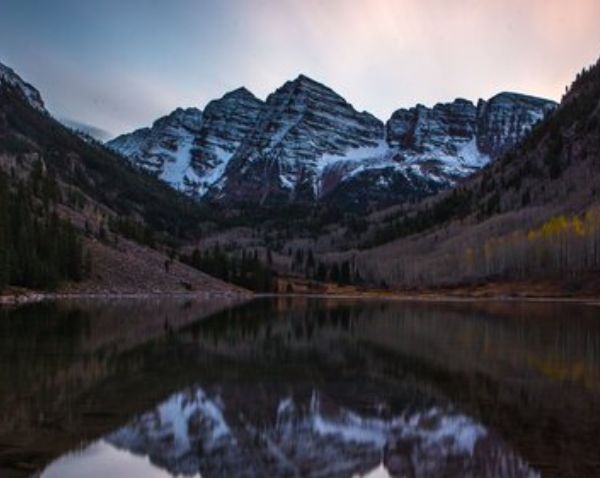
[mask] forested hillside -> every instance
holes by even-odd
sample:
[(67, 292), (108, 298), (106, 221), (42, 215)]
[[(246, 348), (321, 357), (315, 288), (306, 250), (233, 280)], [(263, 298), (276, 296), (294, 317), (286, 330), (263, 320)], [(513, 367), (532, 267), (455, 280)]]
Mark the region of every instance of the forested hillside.
[(599, 270), (600, 230), (599, 213), (600, 193), (600, 62), (581, 72), (566, 93), (559, 108), (521, 143), (502, 158), (451, 192), (441, 194), (415, 207), (391, 212), (372, 227), (361, 243), (364, 250), (356, 255), (356, 266), (368, 280), (402, 286), (448, 285), (481, 281), (530, 278), (569, 277)]
[(55, 182), (41, 175), (39, 168), (28, 182), (18, 182), (14, 188), (9, 187), (9, 177), (0, 171), (0, 290), (9, 285), (37, 288), (54, 288), (63, 280), (79, 281), (91, 272), (91, 258), (84, 255), (82, 240), (69, 222), (60, 219), (56, 211), (58, 188)]
[(153, 177), (135, 169), (99, 144), (86, 142), (48, 115), (32, 108), (15, 88), (5, 86), (0, 89), (0, 155), (12, 157), (11, 166), (18, 170), (23, 168), (32, 156), (41, 159), (49, 175), (54, 175), (60, 181), (78, 189), (89, 197), (122, 215), (137, 216), (156, 230), (178, 235), (188, 234), (209, 211), (202, 211), (189, 200)]
[(82, 285), (73, 286), (75, 291), (116, 292), (214, 290), (227, 291), (228, 286), (178, 262), (175, 251), (184, 242), (197, 238), (204, 224), (211, 224), (219, 217), (216, 213), (201, 207), (155, 178), (131, 167), (122, 159), (95, 142), (85, 141), (51, 117), (45, 110), (41, 101), (32, 105), (28, 94), (35, 90), (29, 84), (25, 92), (17, 81), (0, 81), (0, 289), (11, 286), (39, 289), (51, 289), (83, 281)]

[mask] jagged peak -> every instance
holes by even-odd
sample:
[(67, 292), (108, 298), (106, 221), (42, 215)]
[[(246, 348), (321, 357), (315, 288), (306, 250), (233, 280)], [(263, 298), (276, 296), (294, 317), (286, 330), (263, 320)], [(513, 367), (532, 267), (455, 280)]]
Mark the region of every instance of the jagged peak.
[(154, 121), (151, 128), (159, 128), (166, 125), (170, 125), (173, 123), (180, 123), (189, 126), (191, 121), (193, 123), (200, 123), (202, 119), (202, 111), (195, 107), (186, 107), (188, 108), (178, 107), (170, 113)]
[(302, 73), (293, 80), (286, 82), (283, 87), (292, 86), (296, 88), (300, 91), (320, 90), (321, 91), (331, 95), (334, 95), (341, 98), (341, 96), (333, 90), (333, 89), (318, 81), (313, 79)]
[(321, 83), (302, 73), (301, 73), (292, 81), (299, 83), (304, 83), (315, 84), (323, 86), (322, 83)]
[(465, 98), (459, 97), (458, 97), (451, 102), (454, 104), (473, 105), (474, 105), (473, 101), (470, 100)]
[(547, 105), (548, 107), (557, 106), (557, 103), (548, 99), (520, 93), (508, 91), (502, 91), (488, 99), (478, 99), (476, 103), (466, 98), (458, 97), (451, 101), (447, 102), (439, 102), (430, 107), (421, 103), (418, 103), (412, 107), (400, 108), (394, 111), (391, 118), (394, 118), (408, 112), (425, 112), (434, 110), (437, 108), (445, 107), (452, 105), (475, 106), (479, 108), (491, 103), (503, 102), (535, 104), (539, 106), (543, 106)]
[(0, 78), (1, 78), (5, 75), (16, 75), (16, 73), (12, 69), (1, 62), (0, 63)]
[(231, 98), (250, 99), (260, 101), (251, 91), (244, 86), (240, 87), (226, 93), (221, 99)]
[(25, 83), (17, 73), (11, 68), (1, 62), (0, 63), (0, 80), (16, 81), (17, 80), (22, 82)]
[(371, 118), (380, 122), (382, 121), (367, 111), (359, 111), (341, 95), (331, 88), (320, 82), (311, 78), (301, 72), (294, 80), (290, 80), (285, 83), (267, 98), (267, 103), (281, 94), (289, 95), (295, 99), (291, 100), (296, 102), (296, 98), (300, 99), (304, 96), (320, 101), (325, 97), (334, 102), (346, 105), (360, 115)]
[(183, 114), (188, 115), (195, 114), (193, 115), (201, 114), (202, 112), (199, 108), (193, 107), (178, 107), (168, 116), (175, 115), (183, 115)]
[(224, 112), (232, 108), (243, 108), (251, 110), (259, 109), (263, 106), (264, 102), (258, 98), (250, 91), (247, 88), (243, 86), (228, 92), (221, 97), (210, 101), (206, 106), (204, 110), (204, 116), (205, 120), (215, 115), (219, 116)]

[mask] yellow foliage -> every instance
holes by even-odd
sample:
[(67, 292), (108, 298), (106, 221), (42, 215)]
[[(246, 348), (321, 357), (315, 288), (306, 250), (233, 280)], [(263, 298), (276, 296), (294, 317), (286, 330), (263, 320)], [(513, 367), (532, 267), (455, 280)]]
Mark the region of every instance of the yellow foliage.
[(595, 231), (597, 227), (600, 216), (597, 210), (588, 210), (585, 215), (583, 221), (580, 217), (576, 216), (569, 219), (563, 215), (558, 216), (551, 219), (539, 228), (530, 230), (527, 235), (528, 241), (535, 241), (541, 238), (546, 239), (550, 239), (558, 237), (562, 235), (573, 234), (580, 237), (583, 237)]
[(576, 235), (581, 236), (581, 237), (585, 235), (585, 229), (584, 224), (578, 217), (574, 217), (572, 221), (572, 227)]
[(466, 251), (466, 262), (469, 267), (473, 267), (472, 266), (475, 262), (475, 252), (470, 246)]
[(547, 239), (559, 235), (568, 229), (569, 225), (569, 221), (562, 215), (557, 217), (553, 218), (542, 226), (541, 231), (541, 236)]

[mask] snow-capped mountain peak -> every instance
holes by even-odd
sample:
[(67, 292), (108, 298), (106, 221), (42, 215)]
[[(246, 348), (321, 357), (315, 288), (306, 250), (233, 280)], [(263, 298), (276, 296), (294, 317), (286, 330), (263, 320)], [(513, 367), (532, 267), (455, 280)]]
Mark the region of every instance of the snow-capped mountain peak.
[(115, 139), (108, 144), (138, 165), (155, 173), (174, 186), (194, 196), (233, 204), (332, 201), (348, 207), (364, 207), (372, 203), (382, 205), (422, 196), (450, 186), (499, 157), (524, 137), (534, 124), (540, 121), (557, 106), (554, 102), (521, 94), (504, 92), (476, 103), (462, 98), (430, 107), (419, 104), (411, 108), (397, 110), (385, 124), (367, 112), (360, 112), (332, 89), (302, 74), (286, 82), (263, 102), (242, 86), (209, 103), (201, 114), (197, 109), (179, 110), (155, 122), (153, 126)]
[(195, 196), (201, 195), (211, 186), (219, 180), (226, 165), (241, 141), (254, 125), (256, 117), (264, 104), (243, 86), (226, 94), (222, 98), (209, 102), (203, 112), (196, 108), (177, 109), (168, 115), (155, 121), (151, 128), (144, 128), (118, 137), (108, 143), (109, 147), (130, 159), (135, 164), (158, 176), (176, 188)]
[(370, 114), (357, 112), (346, 100), (329, 88), (301, 74), (294, 80), (288, 81), (267, 98), (264, 110), (258, 118), (255, 127), (236, 152), (226, 170), (223, 185), (216, 198), (235, 201), (268, 202), (289, 201), (313, 201), (319, 198), (319, 168), (324, 155), (343, 155), (352, 149), (376, 146), (384, 137), (383, 123)]

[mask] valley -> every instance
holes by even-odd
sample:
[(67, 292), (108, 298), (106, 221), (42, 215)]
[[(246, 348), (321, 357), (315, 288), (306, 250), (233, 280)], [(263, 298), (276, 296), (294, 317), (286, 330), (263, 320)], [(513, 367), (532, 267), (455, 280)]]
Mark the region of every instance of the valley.
[(600, 476), (600, 123), (600, 2), (596, 0), (213, 0), (147, 1), (0, 0), (0, 478), (590, 478)]
[[(77, 237), (78, 271), (42, 284), (18, 278), (18, 270), (3, 280), (7, 285), (36, 289), (50, 287), (70, 294), (215, 293), (279, 292), (284, 293), (333, 293), (338, 289), (355, 293), (550, 296), (593, 296), (600, 293), (596, 271), (600, 269), (597, 187), (600, 84), (597, 65), (583, 70), (558, 106), (551, 101), (513, 93), (501, 93), (488, 100), (463, 100), (396, 110), (386, 124), (367, 112), (360, 112), (331, 89), (301, 74), (261, 101), (245, 88), (236, 89), (201, 109), (179, 108), (147, 128), (119, 136), (105, 145), (60, 125), (45, 109), (41, 95), (10, 69), (3, 66), (1, 164), (10, 197), (25, 189), (32, 218), (56, 217), (73, 227)], [(53, 255), (40, 243), (36, 257)], [(9, 211), (6, 222), (21, 213)], [(12, 231), (14, 248), (20, 231)]]

